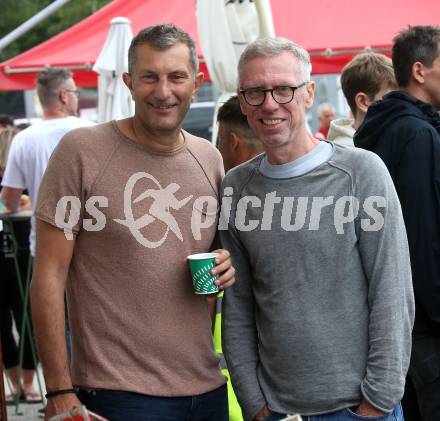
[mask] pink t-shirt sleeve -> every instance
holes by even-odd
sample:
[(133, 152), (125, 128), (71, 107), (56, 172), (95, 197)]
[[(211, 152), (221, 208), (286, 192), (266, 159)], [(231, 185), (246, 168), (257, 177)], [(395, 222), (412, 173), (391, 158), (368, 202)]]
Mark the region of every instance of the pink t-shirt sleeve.
[(35, 217), (68, 232), (77, 234), (80, 229), (84, 213), (84, 206), (85, 186), (82, 177), (83, 158), (80, 150), (81, 142), (77, 141), (78, 131), (76, 130), (64, 136), (54, 151), (49, 162), (41, 183), (39, 192), (37, 205), (35, 209)]

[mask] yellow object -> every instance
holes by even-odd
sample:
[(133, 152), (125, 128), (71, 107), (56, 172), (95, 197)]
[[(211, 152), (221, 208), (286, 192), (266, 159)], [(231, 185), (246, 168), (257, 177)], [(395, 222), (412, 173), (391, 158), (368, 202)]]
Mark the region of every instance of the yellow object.
[(231, 384), (230, 378), (223, 355), (222, 351), (221, 338), (221, 307), (224, 291), (217, 295), (216, 312), (214, 330), (213, 338), (216, 352), (221, 358), (220, 367), (223, 374), (227, 379), (227, 385), (229, 408), (229, 421), (243, 421), (242, 413), (238, 401)]

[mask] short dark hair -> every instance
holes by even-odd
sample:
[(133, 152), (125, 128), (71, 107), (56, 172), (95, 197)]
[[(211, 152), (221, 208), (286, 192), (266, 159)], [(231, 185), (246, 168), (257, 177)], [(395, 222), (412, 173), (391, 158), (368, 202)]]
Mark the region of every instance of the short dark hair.
[(72, 73), (66, 69), (62, 68), (47, 68), (42, 71), (39, 74), (36, 81), (38, 95), (42, 106), (47, 106), (56, 104), (58, 100), (58, 95), (60, 90), (64, 88), (65, 82), (73, 77)]
[(221, 105), (218, 111), (217, 117), (217, 121), (224, 124), (230, 130), (236, 131), (245, 142), (249, 145), (261, 146), (260, 141), (253, 132), (248, 123), (247, 118), (241, 111), (240, 105), (238, 97), (234, 95)]
[(0, 126), (4, 126), (4, 127), (8, 126), (12, 126), (13, 124), (13, 120), (11, 116), (4, 114), (0, 114)]
[(414, 63), (419, 62), (428, 68), (432, 67), (434, 60), (439, 56), (440, 26), (411, 26), (401, 31), (393, 40), (394, 44), (392, 48), (392, 61), (397, 82), (400, 87), (407, 87), (411, 81), (412, 73), (412, 67)]
[(183, 43), (188, 47), (190, 54), (190, 59), (191, 65), (195, 73), (198, 71), (199, 64), (194, 40), (192, 39), (190, 35), (170, 22), (169, 24), (159, 24), (148, 27), (142, 30), (133, 38), (128, 51), (128, 70), (130, 74), (133, 70), (133, 66), (136, 60), (136, 47), (139, 45), (148, 43), (153, 47), (160, 50), (165, 50), (179, 43)]
[(367, 52), (355, 56), (343, 69), (341, 75), (341, 87), (348, 104), (353, 115), (356, 116), (357, 110), (355, 98), (359, 92), (363, 92), (372, 100), (377, 93), (385, 86), (395, 86), (396, 82), (391, 59), (383, 55), (372, 52)]

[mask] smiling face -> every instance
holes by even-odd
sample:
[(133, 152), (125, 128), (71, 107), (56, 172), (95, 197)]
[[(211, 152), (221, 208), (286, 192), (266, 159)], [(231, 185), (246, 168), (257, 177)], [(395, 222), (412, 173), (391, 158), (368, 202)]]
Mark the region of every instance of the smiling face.
[[(264, 103), (258, 107), (247, 104), (242, 94), (238, 94), (242, 111), (247, 117), (250, 126), (263, 143), (269, 158), (272, 149), (283, 147), (294, 148), (308, 139), (305, 123), (306, 109), (310, 109), (313, 103), (314, 84), (311, 82), (296, 90), (292, 101), (286, 104), (279, 104), (275, 101), (270, 93), (266, 93), (266, 97)], [(273, 88), (277, 86), (297, 86), (305, 82), (302, 78), (298, 63), (292, 53), (287, 51), (275, 56), (259, 56), (246, 62), (240, 73), (240, 87), (244, 89), (255, 88)]]
[(159, 50), (147, 43), (136, 46), (136, 58), (130, 74), (124, 74), (124, 81), (130, 90), (135, 103), (135, 117), (140, 123), (146, 132), (158, 136), (168, 136), (180, 132), (182, 122), (198, 89), (203, 78), (203, 74), (195, 75), (191, 65), (189, 49), (185, 44), (179, 43), (165, 50)]

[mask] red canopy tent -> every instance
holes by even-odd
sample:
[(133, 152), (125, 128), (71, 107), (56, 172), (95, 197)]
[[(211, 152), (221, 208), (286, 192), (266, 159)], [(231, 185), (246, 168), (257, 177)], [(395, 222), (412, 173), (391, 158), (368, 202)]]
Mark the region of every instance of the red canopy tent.
[[(427, 24), (440, 24), (440, 1), (436, 0), (373, 0), (358, 2), (347, 0), (310, 0), (298, 2), (291, 0), (271, 0), (272, 10), (276, 34), (290, 39), (306, 47), (311, 53), (314, 74), (338, 73), (346, 62), (357, 53), (368, 47), (389, 54), (393, 36), (406, 25)], [(110, 20), (117, 16), (124, 16), (131, 20), (134, 33), (149, 25), (162, 22), (173, 22), (192, 35), (197, 44), (199, 55), (202, 56), (197, 30), (195, 11), (196, 0), (115, 0), (92, 15), (60, 34), (25, 52), (7, 61), (0, 64), (0, 90), (20, 90), (33, 88), (36, 73), (46, 66), (71, 68), (77, 84), (82, 87), (95, 87), (97, 83), (97, 76), (91, 69), (100, 51), (108, 33)]]

